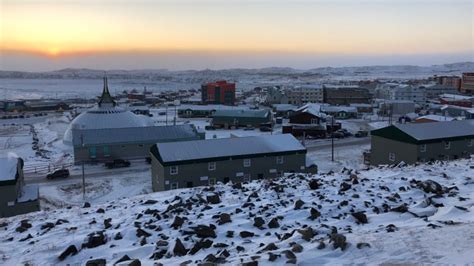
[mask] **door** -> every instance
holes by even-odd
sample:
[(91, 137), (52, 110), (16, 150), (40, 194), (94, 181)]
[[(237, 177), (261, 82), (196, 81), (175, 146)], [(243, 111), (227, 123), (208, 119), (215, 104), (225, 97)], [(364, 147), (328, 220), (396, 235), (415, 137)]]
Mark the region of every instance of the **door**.
[(105, 146), (104, 145), (103, 150), (104, 157), (110, 157), (110, 150), (109, 146)]
[(187, 183), (187, 188), (192, 188), (193, 187), (193, 183), (194, 182), (190, 181), (188, 182)]
[(94, 159), (98, 156), (97, 155), (96, 147), (90, 147), (89, 150), (89, 157), (93, 159)]

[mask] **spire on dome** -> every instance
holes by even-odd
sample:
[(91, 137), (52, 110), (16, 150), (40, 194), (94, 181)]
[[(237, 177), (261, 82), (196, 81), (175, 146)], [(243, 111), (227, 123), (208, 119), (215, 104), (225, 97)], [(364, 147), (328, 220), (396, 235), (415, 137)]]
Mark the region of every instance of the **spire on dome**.
[(116, 105), (116, 103), (113, 98), (110, 94), (108, 87), (108, 83), (107, 76), (104, 76), (104, 85), (103, 89), (102, 94), (98, 103), (99, 107), (105, 106), (103, 107), (115, 107)]

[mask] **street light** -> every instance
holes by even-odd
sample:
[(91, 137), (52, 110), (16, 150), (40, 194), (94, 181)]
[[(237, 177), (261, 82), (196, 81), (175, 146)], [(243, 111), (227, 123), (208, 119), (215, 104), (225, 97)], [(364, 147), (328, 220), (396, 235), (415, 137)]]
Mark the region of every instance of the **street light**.
[[(83, 196), (83, 200), (85, 200), (85, 174), (84, 163), (84, 159), (82, 159), (82, 188)], [(81, 145), (83, 149), (84, 147), (84, 142), (83, 135), (81, 132)]]

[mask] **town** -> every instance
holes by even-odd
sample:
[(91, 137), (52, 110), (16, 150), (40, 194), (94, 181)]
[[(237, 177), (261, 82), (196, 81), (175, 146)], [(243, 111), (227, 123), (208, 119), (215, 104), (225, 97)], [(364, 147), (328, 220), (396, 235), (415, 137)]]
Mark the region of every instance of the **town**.
[(194, 265), (474, 265), (474, 55), (472, 34), (473, 0), (405, 1), (384, 0), (348, 1), (304, 1), (216, 0), (182, 1), (79, 0), (69, 1), (46, 0), (24, 1), (1, 0), (0, 19), (0, 265), (83, 265), (87, 266)]

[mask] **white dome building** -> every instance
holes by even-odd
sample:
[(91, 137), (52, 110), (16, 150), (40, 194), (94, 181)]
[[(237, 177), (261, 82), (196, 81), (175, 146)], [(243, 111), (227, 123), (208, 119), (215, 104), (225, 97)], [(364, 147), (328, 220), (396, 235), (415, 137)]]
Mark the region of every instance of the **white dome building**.
[(108, 87), (107, 79), (105, 76), (104, 81), (104, 86), (103, 91), (97, 106), (90, 109), (80, 114), (71, 122), (64, 135), (63, 140), (64, 144), (72, 145), (72, 129), (93, 129), (116, 128), (141, 127), (153, 126), (153, 121), (148, 117), (137, 115), (129, 111), (119, 107), (110, 94)]

